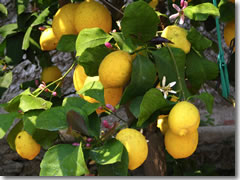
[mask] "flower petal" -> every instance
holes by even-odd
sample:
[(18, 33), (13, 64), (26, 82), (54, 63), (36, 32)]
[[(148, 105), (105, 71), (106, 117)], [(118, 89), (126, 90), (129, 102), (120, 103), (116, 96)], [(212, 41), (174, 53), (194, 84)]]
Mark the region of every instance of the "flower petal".
[(184, 22), (184, 18), (185, 18), (183, 14), (182, 16), (181, 14), (179, 23), (181, 26)]
[(169, 86), (172, 87), (176, 84), (176, 81), (169, 83)]
[(178, 11), (178, 12), (181, 11), (180, 7), (176, 4), (172, 4), (172, 7)]
[(168, 18), (171, 20), (172, 20), (176, 19), (179, 15), (179, 13), (176, 13), (172, 15)]
[(163, 76), (162, 83), (162, 87), (165, 87), (166, 82), (166, 78), (167, 77)]
[(186, 1), (184, 1), (184, 6), (181, 8), (184, 9), (188, 6), (188, 2)]
[(183, 7), (185, 3), (184, 2), (186, 1), (182, 0), (181, 0), (180, 5), (182, 7)]
[(176, 94), (177, 92), (173, 90), (171, 90), (167, 92), (171, 93)]
[(164, 92), (164, 98), (167, 99), (168, 92)]

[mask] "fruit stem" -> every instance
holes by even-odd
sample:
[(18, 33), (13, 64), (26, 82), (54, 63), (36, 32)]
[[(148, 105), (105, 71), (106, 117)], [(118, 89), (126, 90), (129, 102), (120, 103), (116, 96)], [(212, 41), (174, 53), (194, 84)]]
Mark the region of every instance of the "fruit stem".
[(99, 0), (102, 2), (108, 5), (118, 12), (123, 15), (123, 12), (121, 11), (112, 4), (105, 0)]
[(180, 74), (177, 66), (176, 60), (170, 47), (166, 44), (166, 48), (167, 47), (172, 59), (173, 60), (176, 71), (179, 84), (180, 90), (181, 91), (183, 96), (183, 100), (185, 100), (186, 99), (185, 94), (183, 90), (183, 86), (182, 86)]

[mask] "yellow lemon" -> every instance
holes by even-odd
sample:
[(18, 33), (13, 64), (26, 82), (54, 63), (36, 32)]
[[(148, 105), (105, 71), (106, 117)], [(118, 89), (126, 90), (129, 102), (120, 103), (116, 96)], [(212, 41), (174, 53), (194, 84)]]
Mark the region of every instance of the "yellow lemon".
[(148, 146), (145, 137), (138, 131), (134, 129), (128, 128), (124, 129), (123, 129), (116, 135), (116, 139), (118, 139), (125, 147), (128, 152), (128, 156), (129, 160), (128, 169), (133, 170), (141, 166), (146, 159), (148, 154)]
[(44, 81), (46, 83), (52, 82), (58, 79), (62, 76), (62, 74), (58, 67), (56, 66), (49, 66), (51, 67), (47, 67), (43, 69), (41, 76), (41, 81)]
[(173, 158), (178, 159), (182, 158), (186, 158), (192, 155), (195, 151), (197, 147), (198, 143), (198, 131), (196, 130), (193, 132), (184, 136), (179, 136), (175, 134), (169, 129), (166, 133), (164, 139), (164, 141), (165, 147), (167, 151)]
[(178, 103), (171, 109), (171, 110), (169, 114), (168, 121), (169, 129), (170, 127), (171, 131), (177, 135), (182, 136), (186, 135), (186, 134), (194, 132), (199, 126), (200, 122), (200, 114), (197, 108), (192, 104), (186, 101), (182, 101)]
[(76, 9), (79, 4), (76, 4), (70, 3), (65, 5), (59, 9), (58, 10), (54, 16), (53, 19), (52, 25), (53, 31), (58, 39), (60, 39), (62, 35), (72, 34), (76, 34), (78, 33), (75, 28), (74, 24), (74, 20), (75, 12)]
[(103, 60), (100, 65), (99, 70), (99, 78), (101, 83), (103, 84), (104, 88), (117, 87), (124, 87), (130, 79), (132, 69), (132, 65), (131, 60), (132, 62), (132, 57), (126, 52), (119, 50), (120, 51), (115, 51), (107, 55)]
[(90, 1), (85, 1), (80, 3), (75, 12), (74, 19), (75, 29), (76, 27), (77, 32), (80, 32), (82, 29), (87, 28), (91, 28), (98, 27), (102, 29), (107, 33), (111, 31), (112, 27), (112, 18), (110, 13), (108, 9), (103, 5), (98, 2), (92, 0)]
[(158, 4), (158, 0), (153, 0), (148, 3), (150, 7), (151, 6), (152, 8), (156, 8), (156, 7)]
[(53, 31), (52, 28), (48, 28), (46, 29), (41, 33), (40, 40), (40, 44), (41, 50), (46, 51), (52, 50), (56, 49), (57, 43), (58, 45), (58, 40)]
[(191, 47), (191, 43), (187, 40), (187, 31), (183, 28), (180, 27), (176, 25), (168, 25), (163, 31), (161, 35), (162, 37), (166, 38), (172, 42), (173, 42), (173, 44), (169, 43), (168, 42), (168, 46), (173, 47), (179, 48), (183, 50), (186, 54), (189, 53)]
[(115, 88), (104, 88), (104, 94), (105, 104), (111, 104), (112, 106), (116, 106), (119, 102), (122, 96), (123, 90), (123, 88), (122, 87), (119, 87)]
[(32, 138), (32, 136), (25, 131), (20, 131), (16, 137), (15, 142), (16, 151), (22, 158), (30, 160), (34, 159), (39, 153), (41, 148), (39, 144)]
[[(228, 22), (224, 28), (224, 39), (228, 47), (230, 47), (230, 43), (233, 38), (235, 38), (235, 20)], [(235, 48), (234, 49), (235, 51)]]
[(159, 116), (158, 117), (157, 122), (157, 126), (163, 134), (165, 134), (169, 128), (168, 123), (168, 115), (161, 115)]

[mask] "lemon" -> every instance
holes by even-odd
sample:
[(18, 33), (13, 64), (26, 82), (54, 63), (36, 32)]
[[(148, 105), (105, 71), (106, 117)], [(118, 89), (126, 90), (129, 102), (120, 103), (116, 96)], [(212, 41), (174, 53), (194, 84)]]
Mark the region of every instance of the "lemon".
[(167, 151), (173, 158), (178, 159), (182, 158), (186, 158), (192, 155), (195, 151), (197, 147), (198, 143), (198, 132), (196, 129), (195, 131), (184, 136), (179, 136), (175, 134), (169, 129), (166, 133), (164, 139), (164, 141), (165, 147)]
[(132, 58), (127, 52), (126, 52), (119, 50), (120, 51), (115, 51), (109, 54), (104, 58), (99, 67), (99, 78), (101, 83), (103, 84), (104, 88), (115, 87), (124, 87), (130, 79), (132, 67), (132, 62), (131, 64)]
[(52, 50), (56, 49), (57, 43), (58, 45), (58, 40), (53, 31), (52, 28), (48, 28), (46, 29), (41, 33), (40, 40), (40, 44), (41, 50), (46, 51)]
[(51, 67), (47, 67), (43, 69), (41, 76), (41, 81), (44, 81), (46, 83), (52, 82), (58, 79), (62, 76), (62, 74), (58, 67), (56, 66), (49, 66)]
[(157, 122), (157, 126), (163, 134), (165, 134), (169, 128), (168, 123), (168, 115), (161, 115), (159, 116), (158, 117)]
[(230, 43), (233, 38), (235, 38), (235, 20), (228, 22), (224, 28), (224, 39), (226, 43), (227, 46), (230, 47)]
[(18, 133), (15, 140), (15, 145), (17, 153), (23, 158), (26, 159), (31, 160), (35, 158), (39, 153), (41, 148), (39, 144), (32, 138), (32, 136), (25, 131), (22, 131)]
[(161, 35), (162, 37), (166, 38), (172, 42), (173, 42), (173, 44), (169, 43), (168, 42), (168, 46), (182, 49), (186, 54), (189, 53), (191, 47), (191, 43), (187, 40), (187, 31), (183, 28), (180, 27), (176, 25), (168, 25), (163, 31)]
[(53, 19), (52, 25), (53, 31), (58, 39), (60, 39), (62, 35), (72, 34), (76, 34), (78, 33), (75, 28), (74, 21), (75, 11), (77, 7), (80, 4), (76, 4), (70, 3), (65, 5), (59, 9), (58, 10), (54, 16)]
[(158, 0), (153, 0), (148, 3), (150, 7), (151, 6), (152, 8), (156, 8), (156, 7), (158, 4)]
[(107, 33), (111, 31), (112, 27), (112, 18), (110, 13), (108, 9), (103, 5), (98, 2), (92, 1), (94, 0), (88, 1), (90, 0), (86, 1), (80, 3), (76, 10), (75, 9), (74, 21), (75, 27), (78, 33), (79, 32), (85, 28), (91, 28), (98, 27), (105, 31)]
[(104, 88), (104, 94), (105, 104), (111, 104), (112, 106), (116, 106), (119, 102), (122, 96), (123, 89), (122, 87), (118, 87), (116, 88)]
[(186, 134), (194, 132), (199, 126), (200, 122), (200, 114), (197, 108), (192, 104), (186, 101), (182, 101), (178, 103), (171, 109), (171, 110), (169, 114), (168, 121), (169, 127), (172, 131), (174, 133), (177, 135), (182, 136), (186, 135)]
[(128, 169), (133, 170), (137, 168), (141, 165), (142, 165), (145, 160), (146, 160), (148, 153), (148, 146), (145, 137), (138, 131), (134, 129), (128, 128), (124, 129), (123, 129), (116, 135), (116, 139), (118, 139), (125, 147), (128, 152), (128, 156), (129, 160)]

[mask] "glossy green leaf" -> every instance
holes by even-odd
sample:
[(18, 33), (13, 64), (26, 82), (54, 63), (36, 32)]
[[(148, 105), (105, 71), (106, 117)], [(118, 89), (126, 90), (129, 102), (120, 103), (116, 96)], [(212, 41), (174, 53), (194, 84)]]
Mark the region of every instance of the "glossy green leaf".
[[(0, 4), (0, 15), (3, 14), (5, 16), (7, 16), (8, 15), (8, 11), (6, 7), (1, 3)], [(2, 16), (0, 16), (0, 17), (1, 17)]]
[(8, 88), (12, 82), (12, 71), (10, 71), (6, 73), (1, 77), (0, 78), (0, 87)]
[(212, 46), (212, 41), (207, 38), (204, 36), (199, 33), (201, 32), (198, 32), (194, 27), (190, 27), (192, 28), (188, 31), (187, 38), (191, 44), (191, 46), (195, 48), (196, 50), (201, 51), (202, 51)]
[(11, 113), (1, 114), (0, 115), (0, 139), (2, 139), (4, 137), (8, 130), (11, 126), (15, 119), (16, 117), (17, 119), (18, 113), (19, 112), (9, 112)]
[(139, 96), (135, 98), (131, 101), (131, 102), (129, 106), (129, 108), (131, 112), (135, 117), (136, 118), (138, 118), (140, 113), (140, 106), (143, 99), (143, 96)]
[(18, 15), (24, 12), (25, 10), (28, 6), (29, 0), (18, 0), (16, 1), (17, 7), (17, 11)]
[(15, 33), (17, 29), (17, 24), (15, 23), (11, 24), (8, 24), (4, 25), (1, 27), (0, 28), (0, 35), (4, 38), (8, 35)]
[(220, 14), (218, 8), (213, 5), (212, 3), (206, 2), (207, 3), (202, 3), (194, 6), (190, 6), (186, 7), (183, 11), (184, 11), (184, 15), (188, 17), (189, 19), (197, 21), (205, 21), (210, 15), (215, 16), (220, 16)]
[(128, 164), (129, 162), (128, 153), (125, 147), (123, 146), (122, 156), (121, 157), (121, 161), (113, 164), (101, 165), (97, 165), (98, 169), (98, 174), (101, 176), (127, 176), (128, 174)]
[(165, 107), (169, 106), (169, 105), (166, 100), (166, 98), (165, 100), (161, 91), (155, 88), (151, 88), (148, 92), (147, 91), (143, 97), (143, 99), (140, 106), (140, 114), (139, 114), (137, 126), (141, 126), (155, 111)]
[[(174, 90), (181, 90), (182, 88), (181, 95), (186, 98), (191, 95), (187, 88), (185, 81), (185, 70), (186, 54), (181, 49), (177, 48), (170, 48), (164, 47), (156, 51), (153, 51), (152, 53), (156, 62), (157, 72), (158, 70), (158, 76), (160, 80), (160, 85), (162, 85), (162, 80), (164, 75), (166, 78), (166, 84), (164, 85), (167, 85), (172, 82), (176, 81), (176, 85), (171, 88)], [(179, 77), (178, 78), (177, 72), (179, 73)], [(174, 63), (174, 58), (175, 60), (176, 63)]]
[(114, 39), (117, 43), (121, 50), (125, 51), (129, 53), (132, 53), (137, 47), (132, 41), (130, 38), (126, 38), (124, 37), (122, 32), (116, 32), (112, 33)]
[(26, 112), (30, 110), (41, 109), (47, 110), (48, 109), (52, 106), (52, 102), (44, 100), (44, 99), (37, 97), (26, 95), (22, 95), (20, 99), (20, 101), (19, 108), (24, 112)]
[(235, 18), (235, 3), (233, 3), (229, 1), (223, 2), (225, 0), (221, 0), (221, 1), (218, 6), (219, 7), (220, 15), (220, 21), (224, 22), (228, 22), (234, 20)]
[(113, 51), (109, 49), (104, 45), (100, 45), (92, 48), (89, 48), (85, 49), (85, 50), (77, 60), (79, 64), (83, 66), (86, 74), (89, 76), (98, 76), (98, 71), (100, 64), (106, 55)]
[(23, 126), (23, 122), (21, 119), (11, 130), (8, 134), (7, 137), (7, 141), (9, 145), (10, 148), (15, 151), (15, 141), (17, 134), (21, 131), (22, 131)]
[(57, 46), (56, 49), (63, 52), (74, 52), (75, 50), (75, 45), (77, 37), (77, 35), (63, 35), (59, 41)]
[(34, 131), (35, 133), (36, 127), (36, 122), (38, 115), (42, 112), (44, 111), (42, 110), (34, 110), (24, 113), (23, 118), (23, 129), (29, 133), (31, 135), (33, 135)]
[(88, 48), (92, 48), (103, 44), (110, 41), (112, 38), (113, 37), (102, 30), (103, 29), (97, 28), (85, 28), (87, 29), (83, 29), (78, 35), (76, 42), (76, 49), (77, 53), (76, 56), (81, 56), (84, 51)]
[(124, 15), (121, 22), (121, 29), (125, 37), (128, 38), (130, 37), (135, 42), (139, 42), (143, 43), (152, 39), (156, 34), (159, 22), (160, 22), (158, 17), (153, 8), (150, 7), (146, 2), (142, 1), (138, 1), (132, 3), (128, 5), (124, 11)]
[(91, 159), (92, 159), (98, 164), (104, 165), (108, 164), (112, 164), (121, 161), (121, 158), (123, 150), (123, 144), (119, 141), (115, 139), (112, 139), (108, 141), (102, 146), (91, 149), (90, 154)]
[(46, 152), (40, 165), (41, 170), (40, 171), (40, 176), (79, 176), (90, 173), (89, 172), (87, 166), (84, 159), (84, 156), (81, 145), (76, 147), (69, 144), (58, 144), (48, 149), (48, 151)]
[(145, 57), (146, 56), (137, 55), (132, 64), (132, 71), (130, 84), (127, 86), (123, 93), (123, 95), (121, 99), (120, 104), (124, 104), (135, 97), (143, 95), (146, 91), (153, 87), (154, 81), (155, 83), (156, 74), (156, 70), (154, 65), (149, 58)]

